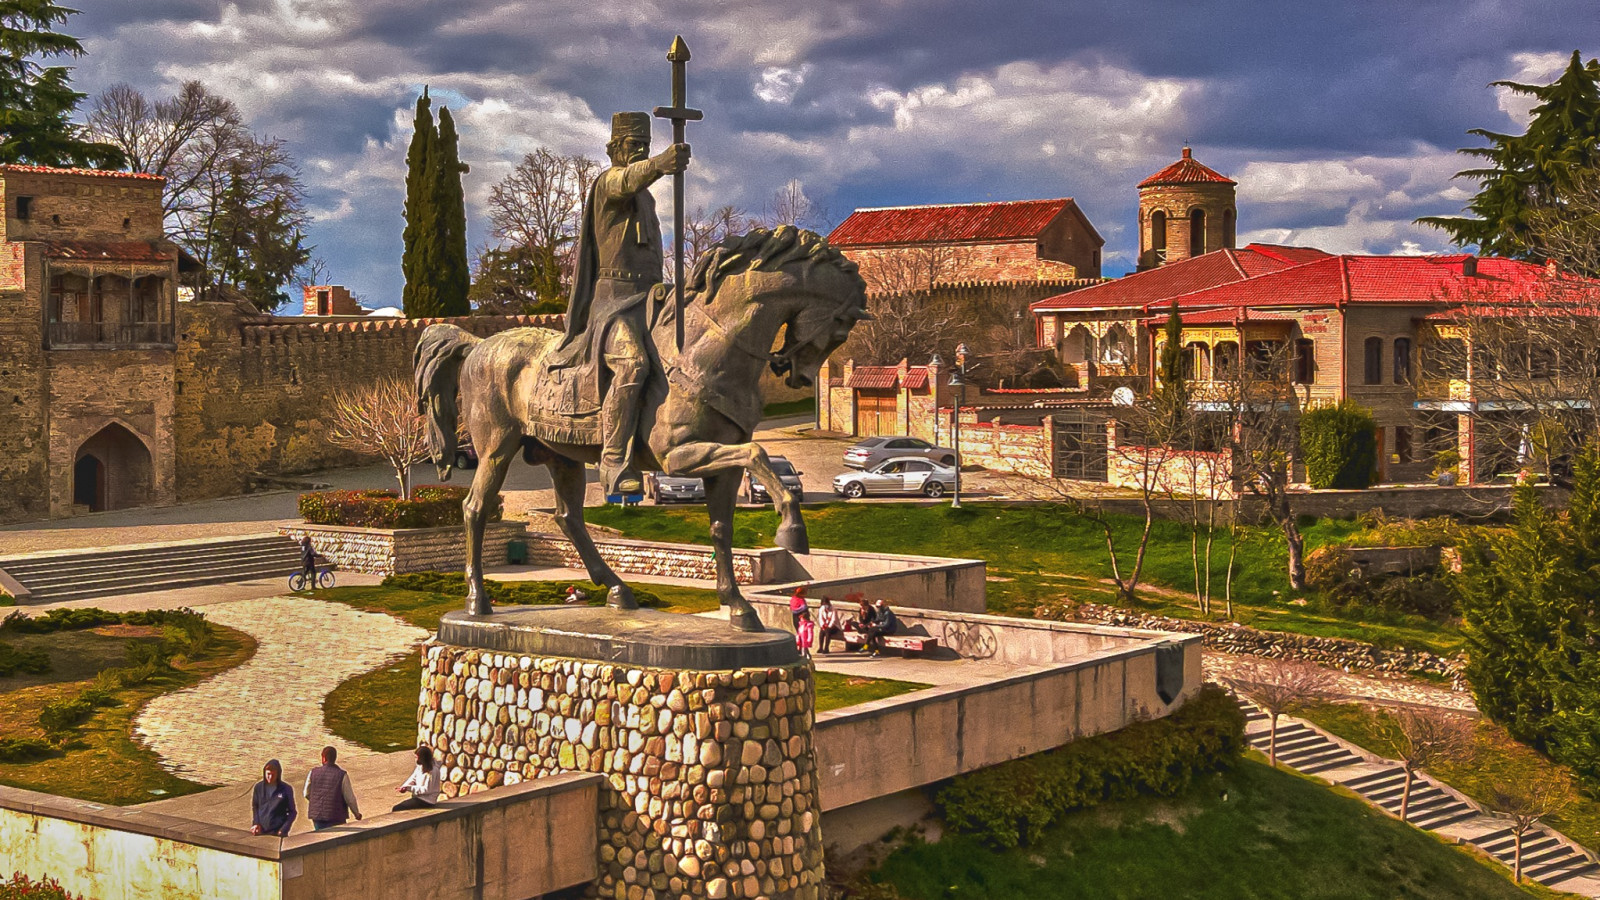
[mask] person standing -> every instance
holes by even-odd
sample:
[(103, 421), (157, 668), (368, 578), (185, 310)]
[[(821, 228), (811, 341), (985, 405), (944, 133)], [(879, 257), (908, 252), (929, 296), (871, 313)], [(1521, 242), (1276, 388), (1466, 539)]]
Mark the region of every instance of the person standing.
[(797, 646), (804, 657), (810, 658), (815, 636), (815, 624), (812, 620), (809, 611), (802, 609), (799, 614), (799, 618), (796, 625), (796, 634)]
[(326, 746), (321, 753), (321, 765), (308, 772), (304, 788), (304, 794), (309, 815), (316, 831), (344, 824), (352, 814), (358, 822), (363, 818), (358, 806), (348, 773), (336, 764), (337, 750), (332, 746)]
[(297, 813), (292, 789), (282, 781), (282, 767), (277, 759), (269, 759), (263, 768), (263, 779), (254, 786), (252, 797), (252, 810), (253, 822), (250, 830), (253, 835), (271, 834), (286, 838)]
[(394, 806), (392, 811), (399, 811), (429, 808), (437, 804), (441, 793), (442, 767), (437, 761), (431, 747), (425, 744), (418, 746), (415, 752), (416, 767), (413, 772), (401, 786), (396, 789), (399, 793), (410, 793), (411, 795)]
[(801, 583), (792, 593), (789, 603), (789, 608), (794, 626), (798, 629), (802, 613), (807, 610), (806, 585)]

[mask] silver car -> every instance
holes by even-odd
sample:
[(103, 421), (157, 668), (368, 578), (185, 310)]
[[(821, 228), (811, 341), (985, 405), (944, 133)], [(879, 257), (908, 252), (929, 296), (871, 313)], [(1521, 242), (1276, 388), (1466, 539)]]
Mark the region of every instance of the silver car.
[(835, 477), (833, 487), (835, 493), (853, 499), (869, 494), (890, 493), (917, 493), (934, 498), (940, 497), (955, 485), (956, 471), (952, 466), (945, 466), (921, 457), (897, 457), (883, 461), (867, 471), (848, 472)]
[(646, 489), (654, 503), (658, 505), (673, 502), (704, 502), (706, 498), (704, 480), (696, 477), (681, 477), (648, 471), (645, 475)]
[(909, 457), (919, 457), (929, 459), (945, 466), (954, 466), (957, 452), (952, 448), (936, 446), (924, 440), (907, 436), (879, 436), (867, 438), (855, 444), (845, 452), (843, 462), (846, 467), (858, 469), (869, 469), (879, 462), (890, 458)]

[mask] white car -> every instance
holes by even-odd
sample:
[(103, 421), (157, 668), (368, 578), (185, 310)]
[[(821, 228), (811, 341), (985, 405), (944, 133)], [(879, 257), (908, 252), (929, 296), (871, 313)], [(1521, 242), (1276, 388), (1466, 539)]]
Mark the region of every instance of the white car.
[(836, 494), (853, 499), (869, 494), (892, 493), (911, 493), (936, 498), (941, 496), (954, 486), (956, 475), (955, 467), (943, 465), (922, 457), (895, 457), (884, 461), (867, 470), (847, 472), (833, 478), (833, 489)]
[(864, 439), (847, 449), (842, 460), (846, 467), (857, 469), (871, 469), (879, 462), (896, 457), (919, 457), (933, 460), (939, 464), (947, 466), (955, 465), (956, 451), (952, 448), (936, 446), (924, 440), (908, 436), (877, 436)]

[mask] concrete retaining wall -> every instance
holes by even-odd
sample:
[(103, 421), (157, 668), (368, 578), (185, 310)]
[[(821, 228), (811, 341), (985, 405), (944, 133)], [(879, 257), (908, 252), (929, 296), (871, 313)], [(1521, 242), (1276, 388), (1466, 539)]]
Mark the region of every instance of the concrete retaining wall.
[(781, 598), (784, 603), (796, 584), (807, 581), (809, 595), (815, 598), (826, 596), (838, 599), (858, 591), (869, 599), (886, 598), (894, 605), (958, 612), (982, 612), (986, 604), (986, 563), (980, 560), (860, 553), (832, 550), (816, 550), (809, 554), (788, 554), (789, 568), (784, 571), (785, 582), (758, 594)]
[[(379, 529), (303, 524), (281, 527), (279, 531), (297, 541), (309, 534), (318, 553), (337, 564), (340, 569), (386, 576), (399, 573), (462, 570), (465, 564), (465, 534), (462, 526), (421, 529)], [(486, 525), (483, 549), (485, 566), (504, 566), (507, 562), (507, 543), (526, 539), (526, 525), (520, 522), (493, 522)]]
[(131, 808), (122, 809), (0, 786), (0, 871), (56, 878), (67, 891), (100, 900), (219, 898), (273, 898), (380, 897), (390, 900), (493, 898), (520, 900), (585, 883), (596, 877), (596, 821), (601, 777), (584, 773), (543, 779), (421, 811), (379, 815), (333, 830), (281, 839)]

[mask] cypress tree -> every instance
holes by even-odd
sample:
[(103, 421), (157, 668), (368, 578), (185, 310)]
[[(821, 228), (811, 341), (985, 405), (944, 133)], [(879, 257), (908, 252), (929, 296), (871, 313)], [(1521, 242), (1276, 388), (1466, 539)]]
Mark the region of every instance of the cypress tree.
[(429, 175), (436, 135), (430, 108), (431, 104), (426, 87), (417, 101), (413, 137), (408, 149), (402, 267), (405, 283), (402, 299), (402, 307), (407, 317), (428, 317), (442, 315), (430, 275), (436, 267), (434, 234), (436, 217)]
[(1464, 148), (1458, 152), (1484, 160), (1487, 165), (1459, 172), (1456, 177), (1477, 181), (1481, 188), (1464, 210), (1472, 217), (1425, 217), (1417, 221), (1446, 230), (1457, 245), (1476, 244), (1482, 253), (1542, 261), (1545, 257), (1539, 244), (1535, 220), (1541, 210), (1559, 206), (1578, 176), (1600, 164), (1600, 62), (1593, 60), (1585, 64), (1576, 50), (1563, 74), (1548, 86), (1502, 81), (1493, 84), (1541, 101), (1533, 109), (1527, 133), (1518, 136), (1481, 129), (1468, 131), (1489, 141), (1490, 147)]
[(436, 266), (431, 276), (441, 315), (464, 316), (470, 313), (468, 294), (470, 287), (470, 273), (467, 252), (466, 217), (461, 175), (469, 169), (460, 163), (458, 153), (458, 139), (452, 117), (447, 108), (441, 107), (436, 141), (430, 161), (432, 204), (436, 225), (434, 237), (437, 243), (434, 255)]

